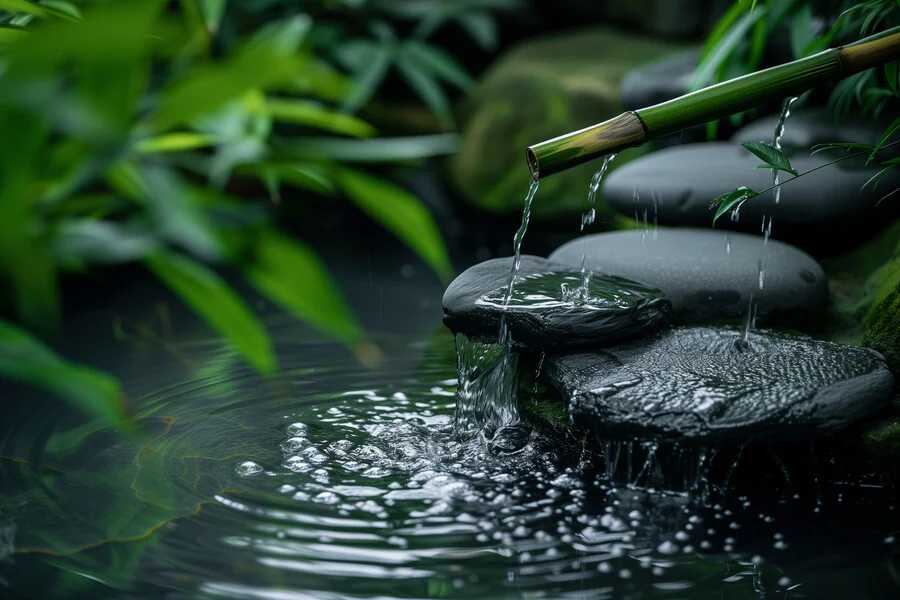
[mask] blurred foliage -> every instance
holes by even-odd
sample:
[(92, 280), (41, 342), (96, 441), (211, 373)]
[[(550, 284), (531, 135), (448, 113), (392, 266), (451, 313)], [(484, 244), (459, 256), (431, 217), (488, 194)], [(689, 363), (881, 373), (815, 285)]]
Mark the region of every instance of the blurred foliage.
[[(0, 253), (0, 309), (43, 338), (60, 328), (60, 276), (139, 260), (262, 373), (278, 368), (267, 331), (246, 303), (217, 272), (218, 267), (234, 267), (262, 296), (356, 350), (367, 348), (366, 337), (322, 261), (307, 244), (277, 231), (272, 212), (286, 187), (310, 195), (348, 199), (415, 251), (443, 280), (451, 277), (451, 266), (437, 226), (420, 200), (395, 184), (360, 168), (360, 164), (414, 160), (453, 152), (457, 142), (453, 133), (403, 138), (376, 138), (376, 127), (353, 114), (375, 95), (388, 70), (394, 67), (445, 126), (452, 124), (445, 83), (465, 90), (472, 81), (460, 63), (427, 39), (447, 23), (456, 23), (486, 50), (496, 46), (496, 28), (489, 11), (514, 7), (516, 0), (404, 1), (164, 0), (0, 0)], [(10, 321), (0, 327), (0, 375), (51, 387), (79, 405), (114, 419), (121, 393), (114, 381), (68, 364)], [(62, 390), (66, 382), (84, 381), (83, 390)], [(396, 34), (401, 24), (413, 27), (408, 38)]]
[[(838, 0), (815, 2), (808, 0), (739, 0), (730, 7), (716, 24), (705, 41), (700, 60), (691, 84), (692, 90), (750, 73), (768, 65), (764, 63), (773, 46), (787, 37), (791, 59), (799, 59), (900, 25), (900, 4), (895, 0), (869, 0), (865, 2)], [(846, 117), (854, 108), (874, 118), (898, 112), (898, 62), (892, 62), (879, 69), (872, 69), (847, 78), (836, 84), (831, 93), (829, 105), (837, 117)], [(710, 133), (714, 136), (716, 126), (712, 124)], [(739, 123), (742, 116), (738, 114), (734, 119)]]
[[(760, 68), (771, 41), (781, 30), (789, 32), (790, 52), (795, 60), (884, 31), (900, 28), (900, 2), (896, 0), (869, 0), (865, 2), (838, 2), (814, 3), (809, 0), (738, 0), (718, 21), (706, 41), (691, 84), (693, 90), (752, 72)], [(818, 152), (841, 153), (835, 159), (800, 174), (791, 167), (789, 158), (772, 144), (753, 144), (744, 146), (765, 163), (759, 167), (791, 173), (794, 177), (757, 192), (743, 186), (714, 198), (710, 207), (716, 209), (713, 223), (725, 213), (739, 210), (743, 203), (778, 186), (843, 160), (865, 157), (865, 165), (878, 164), (879, 170), (865, 183), (874, 187), (891, 171), (900, 167), (900, 158), (883, 152), (900, 143), (900, 117), (896, 117), (885, 129), (876, 144), (856, 143), (823, 144), (813, 149), (813, 154)], [(829, 94), (828, 105), (836, 118), (845, 117), (854, 111), (877, 121), (883, 115), (900, 114), (900, 61), (893, 61), (848, 77), (836, 83)], [(708, 130), (710, 137), (715, 137), (717, 123), (709, 123)], [(888, 192), (881, 200), (900, 191), (895, 189)], [(743, 115), (735, 115), (734, 119), (739, 123)]]

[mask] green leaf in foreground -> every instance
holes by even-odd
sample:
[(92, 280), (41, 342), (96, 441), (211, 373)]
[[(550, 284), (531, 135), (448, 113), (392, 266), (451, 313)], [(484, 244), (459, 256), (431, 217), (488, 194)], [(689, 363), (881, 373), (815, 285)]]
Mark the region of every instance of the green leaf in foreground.
[(146, 266), (153, 272), (199, 316), (224, 337), (241, 353), (248, 362), (261, 372), (266, 373), (274, 371), (277, 365), (268, 334), (264, 326), (239, 295), (215, 273), (203, 265), (185, 256), (172, 252), (165, 251), (152, 254), (145, 259)]
[(347, 303), (319, 257), (309, 247), (291, 238), (276, 234), (269, 234), (259, 243), (255, 262), (244, 271), (247, 279), (259, 292), (297, 317), (311, 324), (326, 333), (349, 345), (356, 345), (362, 338), (362, 333)]
[(120, 426), (129, 419), (123, 392), (115, 378), (98, 370), (68, 362), (56, 354), (49, 348), (25, 331), (5, 321), (0, 318), (0, 376), (43, 388), (61, 397), (84, 412), (101, 419), (106, 423)]
[(740, 144), (767, 164), (756, 168), (769, 168), (786, 171), (798, 177), (798, 172), (793, 168), (788, 157), (779, 149), (767, 142), (744, 142)]
[(757, 195), (758, 193), (744, 186), (742, 186), (732, 191), (718, 196), (710, 203), (710, 208), (717, 208), (713, 221), (713, 227), (715, 226), (715, 222), (723, 215), (728, 212), (739, 209), (742, 204), (747, 200)]
[(273, 120), (281, 122), (290, 123), (321, 129), (335, 133), (358, 137), (370, 137), (376, 134), (374, 127), (357, 117), (327, 109), (317, 102), (284, 98), (270, 98), (265, 99), (265, 108)]
[(343, 169), (338, 172), (338, 182), (350, 199), (371, 217), (395, 235), (422, 258), (443, 280), (448, 280), (453, 271), (440, 233), (431, 215), (419, 199), (396, 185), (385, 180), (364, 172), (348, 169)]

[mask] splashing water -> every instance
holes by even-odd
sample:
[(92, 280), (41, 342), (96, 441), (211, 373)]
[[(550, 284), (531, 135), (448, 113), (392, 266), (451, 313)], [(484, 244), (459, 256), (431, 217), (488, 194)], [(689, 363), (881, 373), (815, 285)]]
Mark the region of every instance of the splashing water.
[[(593, 175), (590, 182), (588, 196), (588, 211), (582, 215), (581, 224), (581, 231), (584, 231), (585, 227), (592, 224), (595, 221), (596, 213), (594, 206), (596, 199), (596, 195), (599, 190), (602, 180), (606, 173), (611, 163), (615, 158), (617, 154), (610, 154), (605, 157), (601, 166)], [(582, 304), (587, 302), (590, 298), (589, 287), (591, 273), (586, 269), (586, 253), (582, 251), (581, 269), (582, 281), (577, 302)]]
[(457, 357), (458, 383), (453, 421), (457, 434), (464, 438), (482, 433), (489, 442), (503, 428), (513, 426), (520, 421), (517, 402), (517, 371), (518, 355), (506, 344), (488, 344), (470, 340), (464, 334), (457, 334), (455, 338)]

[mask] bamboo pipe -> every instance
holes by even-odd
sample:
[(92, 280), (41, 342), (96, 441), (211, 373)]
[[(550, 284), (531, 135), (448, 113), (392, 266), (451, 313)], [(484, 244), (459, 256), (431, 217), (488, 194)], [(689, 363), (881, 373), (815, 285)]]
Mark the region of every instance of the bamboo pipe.
[(653, 139), (735, 114), (765, 103), (800, 94), (826, 82), (839, 80), (868, 69), (900, 58), (900, 26), (845, 46), (826, 50), (818, 54), (720, 83), (650, 107), (627, 112), (599, 124), (530, 146), (526, 150), (527, 162), (533, 178), (537, 180), (600, 157), (643, 144)]

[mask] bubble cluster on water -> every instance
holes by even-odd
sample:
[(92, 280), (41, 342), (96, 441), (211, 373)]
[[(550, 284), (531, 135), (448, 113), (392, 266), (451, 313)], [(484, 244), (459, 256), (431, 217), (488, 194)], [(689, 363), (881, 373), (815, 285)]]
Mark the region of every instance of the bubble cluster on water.
[[(498, 584), (497, 569), (506, 574), (502, 584), (512, 590), (539, 589), (553, 598), (584, 588), (674, 593), (697, 585), (697, 569), (714, 574), (724, 584), (783, 593), (801, 584), (773, 561), (794, 547), (768, 509), (762, 510), (748, 497), (706, 503), (687, 492), (670, 492), (633, 483), (614, 484), (602, 456), (587, 449), (561, 448), (557, 442), (534, 434), (520, 452), (510, 455), (493, 453), (482, 438), (459, 439), (451, 421), (456, 380), (448, 379), (405, 390), (364, 389), (344, 392), (337, 401), (311, 406), (303, 413), (285, 415), (279, 443), (282, 460), (271, 485), (285, 501), (280, 510), (286, 515), (302, 515), (303, 528), (276, 521), (260, 528), (276, 536), (266, 540), (266, 555), (312, 555), (344, 566), (330, 568), (345, 573), (359, 564), (366, 578), (376, 566), (380, 576), (422, 579), (445, 577), (451, 590)], [(494, 565), (491, 576), (478, 565), (485, 559)], [(640, 461), (635, 460), (630, 475), (639, 473)]]

